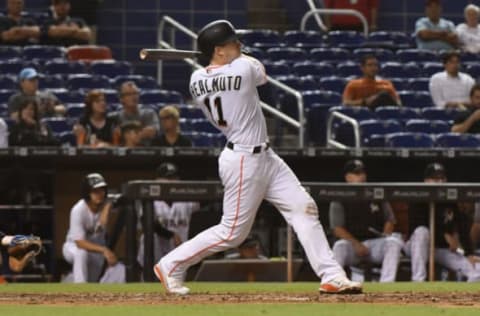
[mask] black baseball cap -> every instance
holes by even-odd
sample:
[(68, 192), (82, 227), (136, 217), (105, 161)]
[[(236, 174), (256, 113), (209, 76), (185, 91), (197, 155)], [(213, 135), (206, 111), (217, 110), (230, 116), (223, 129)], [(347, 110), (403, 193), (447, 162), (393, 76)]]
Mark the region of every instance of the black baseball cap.
[(178, 176), (178, 169), (176, 165), (172, 163), (168, 162), (164, 162), (166, 163), (163, 163), (159, 166), (158, 167), (156, 171), (157, 175), (157, 177), (164, 178), (173, 178)]
[(361, 173), (365, 173), (366, 171), (365, 167), (362, 161), (357, 159), (355, 159), (347, 162), (344, 167), (344, 174), (351, 173), (357, 173), (355, 174)]
[(426, 166), (424, 173), (424, 179), (441, 178), (446, 178), (446, 173), (445, 169), (443, 165), (439, 163), (432, 163)]

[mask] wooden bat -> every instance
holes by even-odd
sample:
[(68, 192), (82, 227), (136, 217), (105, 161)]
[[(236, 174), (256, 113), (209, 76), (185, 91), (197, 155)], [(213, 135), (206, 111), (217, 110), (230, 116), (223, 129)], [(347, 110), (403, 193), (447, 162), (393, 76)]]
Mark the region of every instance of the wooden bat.
[(149, 61), (168, 60), (179, 60), (187, 58), (192, 58), (197, 57), (202, 53), (198, 51), (181, 50), (173, 49), (142, 49), (139, 54), (141, 60)]

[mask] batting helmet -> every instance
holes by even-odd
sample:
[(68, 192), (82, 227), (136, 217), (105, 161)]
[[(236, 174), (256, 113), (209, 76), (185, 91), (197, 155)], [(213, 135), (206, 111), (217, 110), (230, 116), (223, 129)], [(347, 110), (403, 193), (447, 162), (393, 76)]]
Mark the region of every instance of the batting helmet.
[(214, 51), (215, 46), (221, 46), (230, 42), (238, 40), (238, 36), (237, 35), (234, 27), (229, 21), (225, 20), (217, 20), (208, 24), (201, 29), (198, 33), (197, 42), (197, 46), (204, 56), (210, 59)]
[(97, 173), (91, 173), (86, 176), (83, 181), (82, 186), (82, 196), (87, 202), (90, 198), (90, 192), (94, 189), (103, 187), (104, 188), (106, 193), (107, 189), (107, 184), (104, 178), (101, 174)]
[(177, 177), (178, 175), (178, 169), (176, 165), (172, 163), (166, 162), (167, 163), (163, 163), (156, 169), (157, 177), (162, 178), (170, 178)]

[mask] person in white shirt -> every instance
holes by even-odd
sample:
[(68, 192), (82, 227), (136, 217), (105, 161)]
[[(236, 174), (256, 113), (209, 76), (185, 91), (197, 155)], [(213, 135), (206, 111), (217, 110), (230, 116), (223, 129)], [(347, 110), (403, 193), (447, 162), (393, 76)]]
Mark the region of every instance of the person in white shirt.
[(93, 173), (85, 177), (82, 188), (82, 198), (73, 207), (70, 214), (70, 225), (63, 248), (63, 253), (65, 260), (73, 265), (73, 283), (98, 282), (100, 278), (105, 260), (109, 266), (115, 266), (117, 263), (117, 257), (110, 249), (105, 246), (106, 242), (106, 225), (112, 204), (106, 200), (107, 188), (107, 184), (101, 174)]
[(429, 88), (432, 99), (436, 108), (445, 108), (452, 107), (463, 108), (470, 102), (470, 93), (471, 89), (475, 83), (475, 80), (468, 74), (460, 72), (460, 55), (456, 52), (450, 52), (444, 55), (443, 60), (445, 71), (434, 74), (430, 79)]
[(7, 148), (8, 146), (8, 136), (9, 134), (8, 130), (8, 126), (5, 121), (1, 118), (0, 119), (0, 148)]
[(476, 54), (480, 52), (480, 28), (479, 23), (480, 7), (474, 4), (470, 4), (465, 7), (464, 13), (465, 19), (465, 23), (461, 23), (456, 27), (456, 31), (459, 38), (462, 50), (467, 52)]

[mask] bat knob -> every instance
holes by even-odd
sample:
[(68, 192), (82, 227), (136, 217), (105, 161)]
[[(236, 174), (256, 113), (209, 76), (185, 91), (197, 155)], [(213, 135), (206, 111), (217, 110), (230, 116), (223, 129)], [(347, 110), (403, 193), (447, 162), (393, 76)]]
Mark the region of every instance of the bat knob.
[(139, 56), (141, 60), (143, 60), (147, 57), (147, 53), (148, 54), (146, 49), (142, 49), (141, 51), (140, 49)]

